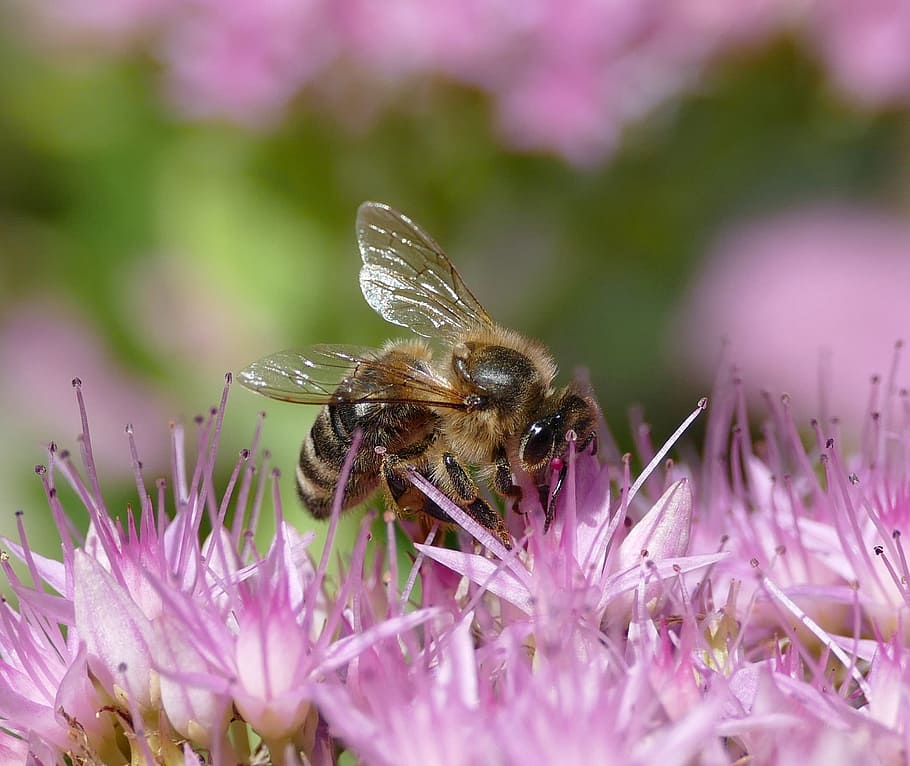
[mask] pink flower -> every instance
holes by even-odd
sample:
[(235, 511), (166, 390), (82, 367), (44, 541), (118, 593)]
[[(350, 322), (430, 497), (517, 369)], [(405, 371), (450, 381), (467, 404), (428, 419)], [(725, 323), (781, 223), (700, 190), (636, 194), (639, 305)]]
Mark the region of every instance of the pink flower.
[(817, 0), (813, 4), (808, 34), (814, 43), (837, 85), (859, 104), (869, 107), (910, 104), (910, 50), (906, 44), (910, 33), (910, 5), (904, 0)]
[[(334, 765), (342, 747), (362, 764), (518, 764), (550, 761), (677, 765), (751, 760), (768, 764), (900, 762), (909, 731), (904, 702), (910, 691), (907, 619), (910, 571), (901, 539), (910, 520), (908, 397), (888, 388), (859, 448), (850, 450), (834, 424), (815, 422), (808, 448), (800, 439), (788, 400), (771, 399), (760, 445), (747, 427), (744, 384), (736, 374), (717, 378), (702, 464), (679, 466), (666, 458), (679, 436), (705, 407), (704, 400), (658, 451), (640, 438), (642, 470), (633, 482), (631, 456), (620, 457), (605, 433), (605, 462), (572, 450), (552, 526), (546, 534), (536, 494), (529, 493), (507, 523), (517, 538), (511, 551), (416, 473), (411, 479), (461, 526), (459, 550), (403, 542), (391, 513), (384, 515), (385, 545), (373, 541), (374, 513), (366, 514), (353, 549), (331, 586), (326, 572), (339, 509), (330, 520), (329, 543), (317, 560), (311, 557), (312, 533), (298, 533), (283, 520), (276, 473), (255, 465), (261, 424), (221, 490), (216, 490), (215, 462), (227, 394), (196, 426), (197, 460), (190, 472), (184, 467), (185, 435), (182, 426), (172, 428), (173, 477), (148, 491), (130, 432), (128, 444), (138, 495), (135, 512), (115, 522), (100, 490), (80, 388), (82, 467), (53, 445), (38, 473), (61, 538), (61, 561), (43, 558), (31, 550), (23, 523), (0, 562), (19, 604), (0, 607), (0, 755), (13, 763), (126, 762)], [(67, 483), (91, 516), (84, 539), (73, 530), (56, 489)], [(270, 497), (277, 531), (265, 551), (256, 550), (252, 534)], [(17, 577), (8, 556), (21, 560), (27, 577)]]
[[(172, 406), (166, 397), (126, 371), (110, 357), (101, 342), (97, 331), (80, 312), (46, 298), (12, 306), (0, 330), (0, 366), (4, 371), (0, 384), (0, 394), (5, 404), (0, 422), (7, 433), (27, 433), (36, 446), (51, 441), (63, 425), (68, 431), (78, 423), (67, 395), (72, 369), (91, 370), (85, 397), (98, 415), (93, 418), (97, 431), (92, 455), (102, 473), (129, 469), (123, 465), (123, 424), (134, 422), (138, 445), (149, 457), (150, 468), (166, 466), (167, 437), (158, 434), (159, 424), (166, 421), (166, 414)], [(15, 459), (19, 456), (4, 454), (5, 459)]]
[(161, 52), (170, 66), (170, 95), (182, 112), (196, 118), (224, 117), (251, 127), (266, 127), (278, 119), (293, 96), (324, 68), (334, 55), (336, 46), (328, 7), (320, 0), (194, 0), (184, 6), (177, 23), (168, 26)]
[[(684, 478), (670, 483), (665, 492), (645, 513), (624, 539), (621, 523), (631, 512), (629, 503), (657, 463), (653, 462), (633, 488), (625, 487), (619, 507), (611, 503), (609, 467), (594, 468), (590, 456), (574, 456), (570, 470), (586, 476), (580, 483), (570, 476), (571, 489), (562, 502), (552, 534), (544, 535), (538, 513), (533, 519), (527, 549), (518, 557), (499, 546), (484, 529), (476, 528), (466, 514), (416, 474), (412, 480), (501, 559), (499, 563), (482, 554), (456, 551), (419, 544), (415, 546), (426, 556), (453, 569), (483, 591), (487, 590), (533, 619), (552, 610), (574, 610), (596, 625), (610, 619), (629, 620), (636, 595), (641, 604), (650, 604), (659, 592), (676, 586), (663, 581), (678, 581), (678, 575), (712, 565), (727, 554), (687, 557), (692, 504), (688, 481)], [(701, 404), (690, 417), (689, 422), (701, 411)], [(660, 454), (668, 452), (672, 442), (666, 445)]]
[(278, 123), (301, 93), (322, 106), (332, 105), (339, 121), (358, 126), (380, 106), (393, 101), (416, 80), (445, 79), (480, 90), (492, 100), (500, 131), (510, 145), (523, 149), (553, 151), (576, 163), (595, 163), (615, 148), (624, 130), (691, 86), (718, 53), (771, 36), (788, 16), (783, 0), (755, 0), (721, 12), (698, 0), (628, 3), (583, 0), (570, 6), (551, 0), (536, 0), (518, 7), (502, 0), (418, 3), (408, 0), (391, 0), (380, 5), (364, 0), (262, 0), (194, 0), (176, 4), (169, 0), (134, 0), (114, 10), (95, 0), (69, 0), (70, 13), (62, 13), (50, 2), (33, 9), (51, 29), (114, 40), (133, 45), (140, 31), (147, 32), (145, 45), (163, 60), (171, 99), (182, 113), (193, 118), (225, 118), (260, 130)]
[(364, 0), (223, 0), (130, 0), (113, 4), (95, 0), (45, 0), (25, 5), (25, 14), (38, 17), (45, 36), (99, 42), (108, 48), (144, 45), (163, 60), (169, 96), (180, 112), (192, 118), (224, 118), (259, 130), (278, 124), (301, 94), (322, 108), (330, 104), (338, 120), (357, 126), (418, 80), (429, 81), (439, 77), (480, 90), (491, 100), (499, 129), (508, 144), (519, 149), (554, 152), (577, 164), (595, 164), (614, 150), (627, 129), (700, 83), (703, 73), (730, 52), (738, 55), (796, 29), (827, 66), (836, 85), (855, 101), (870, 108), (907, 103), (910, 92), (910, 58), (905, 41), (910, 30), (910, 13), (904, 0), (815, 0), (800, 4), (779, 0), (750, 0), (733, 4), (694, 0), (619, 2), (536, 0), (516, 6), (501, 0), (435, 1), (392, 0), (379, 4)]
[[(682, 343), (675, 329), (672, 344), (682, 350), (678, 360), (703, 381), (713, 377), (721, 349), (721, 338), (726, 338), (743, 379), (751, 383), (750, 391), (789, 392), (798, 418), (839, 416), (846, 429), (860, 430), (867, 409), (870, 373), (887, 374), (890, 352), (902, 328), (910, 327), (910, 306), (905, 298), (905, 285), (910, 284), (910, 225), (885, 215), (853, 208), (832, 206), (792, 213), (747, 225), (725, 235), (694, 282), (681, 313)], [(886, 381), (888, 387), (906, 385), (906, 374)]]
[[(373, 645), (408, 631), (437, 614), (435, 609), (411, 610), (354, 633), (345, 623), (345, 611), (356, 577), (352, 574), (338, 601), (325, 599), (325, 556), (317, 569), (307, 555), (312, 536), (300, 536), (282, 520), (276, 473), (255, 475), (247, 449), (241, 453), (223, 495), (215, 495), (215, 459), (228, 387), (219, 406), (198, 422), (199, 451), (195, 468), (188, 473), (183, 464), (185, 434), (179, 425), (172, 428), (174, 518), (165, 513), (167, 490), (163, 479), (151, 495), (144, 482), (130, 427), (127, 431), (139, 498), (137, 514), (129, 516), (125, 527), (109, 515), (98, 481), (79, 381), (74, 381), (83, 420), (83, 474), (65, 452), (51, 446), (48, 466), (38, 468), (64, 546), (62, 563), (40, 558), (30, 548), (20, 526), (21, 543), (5, 543), (29, 567), (30, 585), (20, 582), (3, 555), (3, 566), (21, 605), (21, 614), (6, 607), (0, 615), (0, 716), (14, 740), (2, 746), (14, 753), (24, 748), (47, 763), (62, 763), (63, 756), (106, 763), (128, 758), (170, 761), (177, 749), (168, 732), (212, 753), (214, 761), (242, 762), (245, 757), (228, 734), (235, 709), (266, 744), (276, 762), (305, 756), (317, 760), (329, 752), (328, 734), (312, 704), (312, 690)], [(257, 553), (243, 524), (258, 524), (264, 494), (272, 495), (278, 533), (265, 557)], [(56, 484), (62, 476), (90, 513), (90, 534), (80, 540), (60, 504)], [(202, 542), (199, 528), (206, 520), (215, 530)], [(364, 564), (366, 529), (360, 543), (359, 567)]]

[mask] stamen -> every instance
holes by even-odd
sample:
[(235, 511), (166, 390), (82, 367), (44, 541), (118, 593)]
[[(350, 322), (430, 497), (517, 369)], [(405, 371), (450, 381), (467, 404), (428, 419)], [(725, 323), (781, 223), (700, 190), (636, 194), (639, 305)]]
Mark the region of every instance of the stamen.
[(145, 487), (142, 475), (142, 465), (139, 459), (136, 445), (134, 437), (134, 430), (132, 424), (127, 424), (125, 429), (128, 439), (131, 463), (136, 484), (138, 497), (139, 497), (143, 515), (148, 516), (151, 512), (151, 503), (150, 498)]
[(82, 380), (76, 376), (72, 381), (72, 385), (76, 393), (78, 407), (80, 414), (82, 429), (81, 447), (83, 460), (92, 489), (97, 507), (106, 513), (93, 456), (88, 419), (82, 391)]
[[(442, 492), (410, 466), (407, 471), (409, 480), (424, 494), (435, 503), (460, 526), (485, 547), (501, 559), (507, 559), (510, 563), (509, 568), (525, 586), (530, 588), (531, 582), (530, 574), (525, 567), (515, 563), (515, 557), (509, 553), (495, 535), (482, 526)], [(517, 553), (514, 548), (512, 554)]]
[[(320, 655), (334, 636), (348, 602), (349, 593), (354, 593), (355, 603), (351, 609), (352, 621), (352, 629), (356, 632), (362, 631), (362, 620), (358, 604), (362, 572), (368, 543), (373, 539), (369, 529), (376, 515), (374, 511), (369, 511), (361, 521), (359, 533), (352, 553), (350, 565), (335, 597), (335, 601), (317, 641), (313, 656)], [(308, 609), (305, 624), (309, 628), (313, 609)], [(317, 603), (314, 598), (310, 603)]]
[[(418, 573), (426, 556), (423, 551), (419, 551), (412, 566), (404, 589), (401, 594), (400, 601), (402, 609), (409, 600), (415, 584)], [(423, 544), (427, 546), (432, 545), (440, 526), (440, 522), (435, 520)]]
[(910, 582), (910, 570), (903, 546), (901, 540), (901, 531), (895, 528), (892, 532), (892, 539), (897, 550), (902, 574), (901, 581), (906, 588)]
[(642, 472), (629, 491), (627, 502), (630, 503), (646, 480), (680, 437), (688, 428), (691, 424), (707, 407), (708, 401), (706, 397), (699, 400), (695, 409), (682, 423), (665, 443)]
[(870, 379), (870, 390), (861, 438), (861, 448), (860, 452), (869, 466), (877, 464), (879, 453), (878, 413), (880, 407), (881, 375), (873, 375)]
[[(329, 556), (333, 548), (342, 508), (345, 491), (351, 476), (354, 461), (359, 451), (363, 436), (362, 429), (356, 429), (352, 437), (351, 444), (347, 454), (338, 479), (338, 483), (321, 558), (314, 577), (308, 590), (308, 602), (314, 604), (318, 602), (318, 595), (322, 587), (328, 567)], [(306, 613), (304, 623), (304, 629), (308, 632), (311, 625), (313, 610), (309, 609)]]
[[(247, 463), (246, 469), (243, 473), (235, 507), (235, 511), (231, 526), (231, 538), (238, 551), (240, 547), (240, 540), (246, 517), (250, 494), (253, 486), (253, 479), (255, 472), (255, 459)], [(263, 410), (257, 414), (256, 426), (248, 451), (251, 456), (258, 455), (264, 421), (266, 414)]]
[[(269, 466), (271, 454), (268, 450), (264, 450), (258, 472), (253, 465), (254, 473), (258, 473), (255, 493), (246, 530), (257, 530), (261, 515), (269, 474)], [(245, 533), (245, 537), (241, 553), (241, 560), (246, 561), (254, 550), (253, 544), (254, 540), (253, 535)]]
[(576, 432), (570, 429), (565, 436), (569, 445), (568, 456), (568, 464), (557, 474), (564, 479), (558, 484), (562, 507), (562, 528), (560, 542), (565, 551), (567, 558), (572, 557), (577, 549), (578, 541), (576, 482), (576, 463), (577, 459), (576, 448)]
[(398, 561), (396, 541), (396, 528), (395, 524), (396, 516), (394, 512), (386, 511), (384, 517), (386, 532), (388, 579), (387, 584), (387, 617), (398, 616), (399, 600), (396, 596), (398, 585)]
[[(853, 662), (833, 639), (808, 615), (766, 576), (761, 575), (760, 582), (767, 594), (795, 617), (835, 656), (850, 673), (862, 691), (867, 701), (871, 699), (871, 690), (862, 674)], [(801, 642), (794, 640), (794, 644), (801, 650), (803, 649)], [(783, 623), (786, 630), (786, 619)]]
[(172, 471), (175, 508), (179, 510), (188, 502), (189, 494), (186, 477), (185, 433), (182, 423), (172, 421), (170, 425), (171, 433), (171, 467)]
[(836, 529), (843, 540), (844, 551), (848, 556), (855, 551), (862, 558), (864, 568), (871, 572), (875, 573), (875, 567), (867, 549), (865, 539), (859, 525), (859, 515), (854, 504), (850, 488), (845, 480), (846, 472), (840, 461), (839, 452), (834, 449), (834, 442), (831, 438), (826, 445), (827, 450), (826, 454), (831, 463), (830, 468), (825, 460), (825, 468), (829, 489), (829, 497), (833, 501), (839, 492), (853, 538), (852, 541), (847, 539), (842, 524), (839, 520), (840, 514), (834, 514)]
[(910, 606), (910, 593), (908, 593), (906, 582), (902, 582), (900, 575), (898, 574), (888, 556), (881, 545), (876, 545), (873, 549), (875, 555), (879, 557), (882, 561), (898, 591), (906, 604)]

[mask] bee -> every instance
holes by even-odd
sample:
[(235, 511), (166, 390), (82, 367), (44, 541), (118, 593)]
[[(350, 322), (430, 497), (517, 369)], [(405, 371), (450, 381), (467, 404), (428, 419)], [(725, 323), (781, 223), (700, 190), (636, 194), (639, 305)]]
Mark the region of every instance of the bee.
[(398, 510), (452, 523), (447, 513), (414, 486), (407, 472), (415, 470), (511, 549), (511, 538), (499, 513), (483, 498), (470, 470), (474, 467), (498, 494), (517, 505), (523, 493), (512, 471), (525, 473), (537, 491), (545, 514), (545, 532), (553, 520), (556, 502), (565, 478), (571, 440), (579, 450), (597, 451), (597, 406), (574, 384), (555, 389), (556, 364), (545, 345), (494, 323), (438, 244), (417, 223), (383, 203), (365, 202), (357, 210), (356, 235), (363, 263), (358, 281), (366, 301), (386, 321), (410, 329), (418, 338), (392, 341), (379, 349), (337, 345), (320, 345), (275, 353), (248, 366), (238, 376), (242, 385), (274, 399), (323, 406), (301, 448), (296, 474), (298, 495), (315, 518), (329, 517), (345, 461), (360, 434), (340, 503), (343, 511), (361, 503), (381, 487)]

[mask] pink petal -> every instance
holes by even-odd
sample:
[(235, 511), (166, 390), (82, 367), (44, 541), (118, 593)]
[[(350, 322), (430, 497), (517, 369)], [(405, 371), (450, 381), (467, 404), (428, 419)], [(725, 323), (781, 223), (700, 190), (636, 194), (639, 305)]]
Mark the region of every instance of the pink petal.
[(430, 558), (444, 565), (494, 594), (512, 603), (527, 614), (533, 614), (532, 596), (530, 590), (513, 575), (511, 571), (504, 569), (502, 564), (474, 554), (415, 543), (416, 548)]
[(667, 558), (684, 556), (688, 549), (692, 512), (692, 498), (688, 479), (681, 479), (669, 487), (660, 498), (637, 524), (632, 528), (619, 548), (616, 568), (620, 570), (637, 565), (641, 559), (643, 551), (647, 551), (648, 558), (654, 561)]
[(89, 667), (109, 693), (115, 694), (115, 686), (123, 690), (143, 708), (151, 704), (150, 676), (154, 632), (150, 623), (141, 610), (115, 579), (92, 558), (80, 550), (76, 550), (74, 559), (75, 589), (74, 600), (76, 629), (87, 647)]

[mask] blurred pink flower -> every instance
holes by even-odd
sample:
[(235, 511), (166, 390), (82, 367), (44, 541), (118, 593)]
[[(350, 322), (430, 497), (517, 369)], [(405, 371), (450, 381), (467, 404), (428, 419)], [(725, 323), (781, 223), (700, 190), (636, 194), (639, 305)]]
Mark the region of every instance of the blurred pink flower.
[[(904, 0), (816, 0), (800, 7), (782, 0), (752, 0), (730, 6), (698, 0), (636, 3), (582, 1), (568, 6), (547, 0), (517, 6), (502, 2), (428, 3), (399, 0), (378, 5), (362, 0), (343, 0), (333, 5), (322, 0), (231, 0), (219, 3), (208, 0), (132, 0), (111, 5), (92, 0), (70, 0), (36, 6), (47, 28), (62, 36), (95, 38), (107, 45), (127, 45), (145, 37), (166, 62), (169, 93), (181, 111), (194, 118), (226, 117), (247, 126), (264, 127), (278, 121), (298, 93), (310, 86), (330, 91), (333, 78), (351, 76), (368, 84), (362, 100), (387, 98), (413, 78), (440, 75), (483, 89), (493, 98), (503, 136), (516, 147), (555, 151), (576, 162), (596, 161), (614, 148), (625, 128), (688, 87), (718, 55), (764, 42), (784, 29), (801, 23), (840, 87), (862, 104), (905, 102), (910, 92), (910, 54), (904, 42), (910, 32), (910, 10)], [(365, 112), (360, 106), (340, 104), (338, 114), (356, 120)]]
[(796, 212), (742, 226), (726, 234), (693, 282), (670, 340), (675, 358), (697, 381), (711, 380), (720, 357), (722, 337), (730, 341), (730, 353), (746, 380), (775, 394), (789, 392), (798, 416), (841, 416), (846, 428), (862, 424), (870, 396), (869, 373), (889, 374), (886, 386), (906, 384), (906, 374), (892, 381), (887, 367), (895, 341), (905, 338), (910, 328), (910, 301), (906, 298), (910, 279), (910, 224), (882, 214), (853, 208), (829, 207)]
[(800, 28), (846, 94), (866, 106), (906, 102), (910, 93), (910, 9), (904, 0), (811, 0), (799, 4), (783, 0), (751, 0), (735, 3), (688, 0), (625, 2), (535, 0), (517, 5), (503, 0), (436, 1), (392, 0), (379, 4), (365, 0), (183, 0), (133, 0), (114, 4), (93, 0), (43, 1), (25, 11), (40, 14), (45, 27), (60, 36), (96, 38), (106, 45), (143, 43), (164, 60), (169, 93), (181, 112), (195, 118), (226, 118), (251, 127), (267, 127), (279, 120), (302, 90), (323, 94), (340, 119), (355, 123), (419, 79), (441, 76), (482, 90), (492, 98), (499, 126), (506, 140), (515, 147), (556, 152), (577, 163), (595, 162), (613, 150), (626, 128), (695, 84), (703, 71), (720, 57), (760, 45), (783, 32)]
[(111, 357), (98, 333), (88, 320), (77, 311), (64, 306), (59, 299), (48, 298), (11, 307), (0, 327), (0, 396), (5, 405), (0, 420), (7, 432), (13, 431), (23, 436), (37, 447), (61, 436), (61, 424), (70, 423), (69, 432), (77, 433), (80, 425), (65, 395), (73, 376), (82, 376), (88, 385), (85, 396), (94, 413), (95, 437), (92, 447), (100, 472), (121, 471), (123, 450), (126, 443), (124, 427), (131, 422), (142, 452), (149, 455), (149, 469), (165, 467), (164, 457), (167, 453), (167, 439), (159, 427), (174, 409), (162, 395), (123, 368)]
[(92, 0), (31, 0), (28, 5), (22, 2), (22, 7), (32, 14), (36, 14), (41, 23), (38, 32), (60, 42), (68, 44), (91, 43), (112, 50), (122, 50), (134, 44), (147, 34), (152, 34), (167, 21), (169, 14), (177, 5), (180, 0), (121, 0), (109, 3)]
[(905, 0), (814, 0), (808, 32), (837, 85), (853, 99), (864, 106), (910, 105), (910, 4)]
[[(169, 93), (181, 112), (196, 118), (224, 117), (248, 126), (265, 127), (280, 119), (296, 96), (307, 89), (327, 95), (339, 119), (356, 123), (372, 110), (363, 105), (391, 100), (418, 79), (441, 77), (483, 90), (493, 99), (500, 128), (508, 142), (520, 148), (558, 152), (576, 163), (596, 161), (613, 149), (625, 128), (692, 83), (715, 54), (767, 38), (785, 17), (783, 0), (753, 0), (728, 12), (699, 0), (626, 2), (585, 0), (568, 5), (551, 0), (517, 4), (496, 0), (418, 2), (399, 0), (378, 4), (363, 0), (225, 0), (135, 0), (114, 10), (98, 0), (73, 0), (69, 15), (47, 2), (37, 8), (47, 25), (108, 40), (119, 34), (132, 43), (137, 30), (149, 30), (146, 44), (164, 60)], [(340, 100), (332, 88), (345, 92), (350, 80), (357, 84), (352, 97)]]
[(195, 118), (224, 117), (251, 127), (264, 127), (277, 120), (292, 99), (334, 56), (337, 45), (329, 14), (330, 6), (323, 0), (191, 0), (183, 3), (179, 18), (164, 31), (161, 54), (168, 64), (169, 94), (183, 112)]

